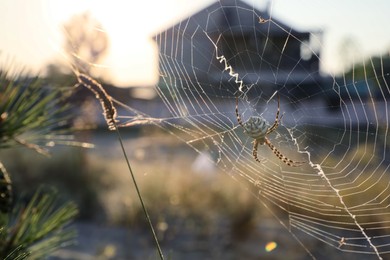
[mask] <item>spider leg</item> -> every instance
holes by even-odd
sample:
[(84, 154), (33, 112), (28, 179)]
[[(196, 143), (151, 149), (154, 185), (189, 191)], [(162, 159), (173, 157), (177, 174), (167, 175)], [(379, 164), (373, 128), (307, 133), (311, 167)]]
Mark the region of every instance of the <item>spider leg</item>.
[(290, 159), (289, 159), (285, 156), (279, 151), (277, 149), (270, 141), (269, 139), (265, 137), (265, 142), (268, 146), (273, 152), (281, 161), (289, 166), (294, 167), (298, 167), (305, 163), (306, 162), (297, 162)]
[(238, 108), (238, 98), (236, 95), (236, 105), (235, 109), (237, 120), (240, 125), (240, 126), (244, 128), (244, 126), (239, 113)]
[(254, 158), (257, 162), (261, 163), (262, 162), (258, 159), (257, 154), (258, 145), (259, 143), (257, 139), (255, 139), (254, 142), (252, 154)]
[(278, 106), (276, 115), (275, 120), (273, 124), (267, 131), (266, 135), (267, 135), (273, 132), (278, 126), (281, 119), (280, 117), (279, 119), (280, 109), (280, 97), (278, 93)]

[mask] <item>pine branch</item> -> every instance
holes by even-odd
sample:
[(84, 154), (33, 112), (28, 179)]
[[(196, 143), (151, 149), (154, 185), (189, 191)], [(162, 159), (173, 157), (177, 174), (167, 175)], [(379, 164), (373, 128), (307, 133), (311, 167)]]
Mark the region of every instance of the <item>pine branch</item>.
[[(76, 205), (72, 202), (66, 202), (60, 201), (57, 193), (52, 190), (48, 191), (38, 190), (29, 203), (18, 202), (10, 214), (12, 194), (11, 178), (0, 161), (0, 259), (41, 259), (49, 255), (55, 250), (72, 242), (75, 237), (75, 232), (71, 229), (66, 228), (70, 221), (74, 219), (78, 211)], [(44, 147), (48, 142), (52, 147), (57, 138), (61, 144), (68, 145), (62, 134), (70, 129), (65, 126), (68, 120), (67, 107), (62, 103), (63, 89), (46, 86), (37, 78), (18, 77), (10, 78), (0, 69), (0, 149), (21, 146), (31, 149), (39, 153), (47, 155), (48, 151)], [(68, 144), (84, 147), (91, 147), (87, 144), (72, 141)]]
[(72, 242), (76, 234), (72, 229), (66, 229), (67, 225), (74, 219), (78, 212), (76, 205), (72, 202), (68, 202), (62, 203), (59, 198), (58, 194), (53, 190), (46, 192), (40, 189), (35, 194), (31, 200), (27, 205), (20, 203), (14, 214), (9, 217), (8, 224), (4, 229), (3, 233), (6, 232), (5, 244), (0, 246), (0, 257), (6, 257), (15, 253), (22, 244), (25, 250), (21, 250), (23, 255), (26, 251), (29, 255), (29, 259), (40, 259), (48, 255), (58, 248)]
[[(15, 79), (7, 77), (6, 73), (0, 71), (0, 149), (13, 147), (21, 145), (43, 154), (48, 155), (47, 150), (43, 146), (56, 144), (58, 135), (59, 143), (63, 144), (67, 144), (63, 139), (63, 133), (69, 130), (69, 117), (70, 119), (69, 107), (63, 104), (64, 91), (70, 91), (70, 88), (55, 88), (43, 84), (42, 80), (35, 78), (20, 77)], [(69, 142), (69, 145), (73, 145), (85, 147), (91, 146), (80, 142)]]

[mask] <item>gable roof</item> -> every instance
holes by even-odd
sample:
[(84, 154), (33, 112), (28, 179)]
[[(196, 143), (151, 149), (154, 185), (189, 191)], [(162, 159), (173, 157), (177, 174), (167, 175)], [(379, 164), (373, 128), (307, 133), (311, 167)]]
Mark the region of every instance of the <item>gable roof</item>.
[[(180, 28), (183, 33), (191, 35), (197, 31), (202, 34), (204, 30), (208, 33), (216, 32), (221, 33), (228, 31), (231, 33), (238, 33), (253, 32), (255, 27), (257, 32), (264, 33), (264, 35), (286, 35), (286, 33), (290, 33), (296, 37), (301, 38), (307, 38), (310, 33), (308, 32), (301, 32), (274, 18), (266, 11), (260, 10), (240, 0), (219, 0), (201, 10), (187, 18), (182, 20), (165, 31), (160, 32), (160, 34), (172, 34), (172, 31)], [(271, 18), (272, 22), (266, 23), (266, 26), (258, 26), (260, 17), (266, 20)]]

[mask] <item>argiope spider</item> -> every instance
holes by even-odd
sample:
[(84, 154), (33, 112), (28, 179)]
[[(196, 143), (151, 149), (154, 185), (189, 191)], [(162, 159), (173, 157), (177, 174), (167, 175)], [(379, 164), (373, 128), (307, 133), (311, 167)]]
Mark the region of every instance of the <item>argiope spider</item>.
[(244, 129), (244, 133), (254, 139), (254, 142), (252, 154), (254, 158), (257, 162), (262, 162), (257, 158), (257, 154), (258, 144), (262, 145), (265, 143), (273, 152), (280, 160), (289, 166), (296, 167), (301, 166), (305, 162), (296, 162), (290, 159), (289, 159), (280, 152), (277, 149), (270, 141), (266, 136), (276, 130), (279, 124), (281, 117), (279, 119), (280, 109), (280, 99), (278, 94), (278, 107), (275, 120), (272, 126), (269, 126), (265, 119), (261, 117), (257, 116), (251, 116), (247, 121), (243, 123), (240, 116), (238, 109), (238, 97), (236, 97), (236, 108), (235, 108), (238, 124)]

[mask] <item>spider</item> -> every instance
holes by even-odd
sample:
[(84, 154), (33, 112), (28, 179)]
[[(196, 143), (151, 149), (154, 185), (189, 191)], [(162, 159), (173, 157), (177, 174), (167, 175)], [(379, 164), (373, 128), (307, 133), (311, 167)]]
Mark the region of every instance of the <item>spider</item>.
[(238, 123), (244, 129), (244, 133), (250, 137), (254, 139), (253, 151), (252, 152), (253, 158), (258, 162), (262, 162), (257, 158), (257, 153), (258, 145), (266, 144), (281, 161), (289, 166), (296, 167), (301, 166), (305, 162), (296, 162), (290, 159), (289, 159), (280, 152), (277, 149), (270, 141), (267, 137), (269, 134), (276, 130), (282, 117), (279, 118), (280, 110), (280, 99), (278, 94), (278, 106), (275, 120), (272, 126), (269, 125), (264, 118), (257, 116), (251, 116), (247, 121), (243, 123), (240, 116), (238, 109), (238, 97), (236, 97), (236, 106), (235, 110)]

